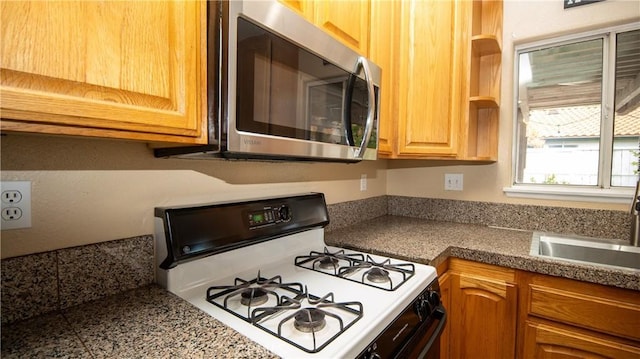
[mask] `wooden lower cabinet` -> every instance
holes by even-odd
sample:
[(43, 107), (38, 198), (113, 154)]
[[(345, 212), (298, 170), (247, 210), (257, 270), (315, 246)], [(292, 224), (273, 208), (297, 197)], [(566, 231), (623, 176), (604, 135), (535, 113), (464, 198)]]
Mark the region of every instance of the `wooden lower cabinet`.
[(526, 358), (640, 358), (640, 293), (635, 291), (538, 274), (521, 272), (518, 279), (521, 286), (521, 301), (519, 317), (519, 357)]
[(516, 328), (518, 288), (514, 281), (516, 271), (504, 268), (456, 259), (452, 259), (449, 266), (450, 284), (450, 305), (448, 311), (450, 320), (449, 325), (449, 348), (444, 351), (451, 358), (513, 358), (515, 354), (516, 342)]
[(558, 324), (543, 322), (533, 319), (526, 321), (524, 332), (524, 358), (555, 359), (584, 358), (604, 358), (635, 359), (640, 358), (640, 348), (616, 339), (590, 332)]
[(438, 266), (443, 305), (447, 310), (449, 321), (441, 339), (441, 358), (640, 358), (640, 292), (490, 265), (453, 258)]

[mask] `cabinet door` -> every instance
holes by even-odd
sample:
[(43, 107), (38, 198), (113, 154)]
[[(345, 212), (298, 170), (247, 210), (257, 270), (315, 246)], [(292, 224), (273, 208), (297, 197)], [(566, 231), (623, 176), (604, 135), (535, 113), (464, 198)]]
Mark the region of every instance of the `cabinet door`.
[(539, 323), (535, 321), (527, 321), (525, 332), (525, 339), (524, 356), (527, 358), (562, 359), (577, 358), (616, 358), (620, 359), (640, 357), (640, 348), (599, 336), (571, 330), (567, 328), (563, 328), (553, 325)]
[(370, 4), (369, 0), (345, 0), (337, 1), (315, 0), (279, 0), (279, 1), (300, 14), (308, 20), (345, 44), (355, 50), (364, 55), (368, 55), (369, 34)]
[(451, 331), (450, 354), (452, 358), (472, 358), (476, 357), (493, 358), (513, 358), (515, 354), (517, 301), (517, 288), (514, 284), (482, 277), (475, 277), (464, 274), (453, 274), (451, 285), (452, 297), (451, 308), (456, 308), (451, 323)]
[(313, 15), (313, 0), (277, 0), (292, 9), (296, 11), (300, 14), (310, 22), (314, 22)]
[(361, 0), (348, 0), (344, 1), (314, 1), (314, 20), (315, 24), (361, 54), (368, 55), (369, 31), (370, 2)]
[(205, 50), (206, 3), (194, 1), (73, 2), (51, 1), (3, 1), (1, 5), (2, 26), (0, 100), (3, 120), (1, 129), (8, 130), (196, 143), (206, 141), (205, 125), (206, 85), (203, 79)]
[(458, 59), (465, 58), (464, 48), (457, 39), (459, 33), (470, 25), (461, 20), (459, 12), (464, 1), (427, 1), (414, 0), (402, 2), (400, 53), (404, 58), (400, 61), (399, 96), (398, 157), (454, 157), (457, 152), (457, 138), (461, 105), (461, 73), (462, 69)]
[(382, 78), (381, 82), (378, 139), (380, 157), (392, 157), (394, 150), (397, 124), (396, 120), (397, 106), (397, 67), (398, 63), (397, 40), (399, 26), (400, 2), (381, 0), (375, 0), (371, 1), (370, 53), (369, 58), (382, 69)]

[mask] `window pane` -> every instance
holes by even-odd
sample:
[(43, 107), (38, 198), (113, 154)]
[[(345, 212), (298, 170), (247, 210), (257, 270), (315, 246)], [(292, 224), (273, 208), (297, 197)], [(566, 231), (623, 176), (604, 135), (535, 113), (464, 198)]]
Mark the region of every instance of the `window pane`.
[(516, 183), (527, 183), (573, 185), (597, 185), (599, 163), (603, 60), (603, 39), (591, 40), (519, 53), (518, 124), (519, 141)]
[(639, 167), (638, 160), (640, 148), (640, 30), (621, 33), (616, 36), (616, 74), (615, 113), (612, 169), (611, 186), (635, 186), (638, 176)]

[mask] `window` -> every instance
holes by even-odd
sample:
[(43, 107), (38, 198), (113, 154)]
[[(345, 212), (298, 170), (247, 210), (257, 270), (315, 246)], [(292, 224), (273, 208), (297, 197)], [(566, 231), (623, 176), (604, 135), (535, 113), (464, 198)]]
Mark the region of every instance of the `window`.
[(640, 28), (637, 24), (613, 28), (597, 33), (592, 33), (516, 47), (516, 129), (514, 171), (515, 186), (553, 187), (557, 190), (576, 188), (599, 190), (612, 190), (634, 187), (638, 180), (640, 148)]

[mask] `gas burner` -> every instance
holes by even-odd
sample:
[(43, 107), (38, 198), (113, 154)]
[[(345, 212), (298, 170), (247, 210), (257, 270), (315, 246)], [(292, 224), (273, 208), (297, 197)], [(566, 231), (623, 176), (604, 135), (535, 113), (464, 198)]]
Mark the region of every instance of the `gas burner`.
[(268, 295), (266, 291), (260, 288), (248, 288), (241, 291), (241, 296), (240, 303), (246, 306), (252, 306), (250, 305), (257, 306), (262, 305), (268, 301)]
[[(334, 293), (329, 293), (321, 298), (309, 294), (305, 286), (305, 292), (294, 297), (282, 296), (278, 306), (254, 308), (251, 314), (251, 323), (303, 350), (310, 353), (318, 352), (350, 327), (363, 316), (363, 307), (361, 302), (334, 302)], [(289, 314), (285, 318), (279, 319), (280, 314)]]
[[(396, 289), (414, 275), (415, 271), (415, 266), (411, 263), (400, 263), (392, 264), (390, 259), (386, 259), (380, 262), (377, 262), (367, 254), (366, 261), (359, 261), (352, 265), (339, 268), (337, 275), (343, 278), (369, 285), (374, 287), (392, 291)], [(356, 277), (356, 273), (363, 273), (360, 278)]]
[(298, 330), (302, 332), (309, 333), (318, 331), (323, 329), (326, 325), (325, 314), (322, 310), (315, 308), (311, 308), (307, 309), (300, 309), (294, 317), (294, 327)]
[(385, 283), (390, 281), (389, 272), (383, 269), (378, 267), (375, 267), (366, 272), (366, 278), (372, 282), (377, 283)]
[(297, 256), (294, 263), (298, 266), (323, 272), (329, 272), (337, 275), (340, 267), (353, 265), (359, 261), (364, 261), (364, 256), (361, 254), (346, 254), (344, 250), (340, 250), (332, 253), (325, 247), (323, 252), (311, 251), (309, 255), (301, 256)]
[[(234, 285), (208, 287), (206, 300), (230, 312), (246, 321), (250, 321), (251, 310), (264, 304), (270, 301), (273, 303), (280, 303), (281, 297), (277, 290), (282, 289), (286, 294), (293, 295), (299, 295), (303, 293), (303, 288), (301, 283), (282, 283), (282, 279), (279, 275), (268, 279), (261, 277), (259, 270), (257, 276), (254, 280), (247, 281), (236, 277)], [(246, 313), (243, 312), (246, 308)]]
[(318, 262), (318, 267), (322, 269), (333, 269), (335, 270), (338, 266), (339, 260), (336, 258), (327, 256), (315, 261), (317, 264)]

